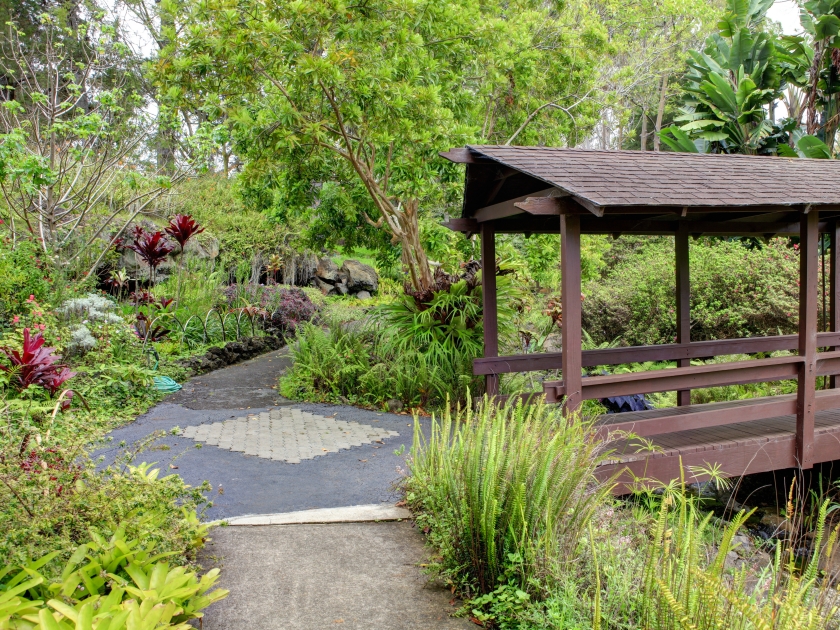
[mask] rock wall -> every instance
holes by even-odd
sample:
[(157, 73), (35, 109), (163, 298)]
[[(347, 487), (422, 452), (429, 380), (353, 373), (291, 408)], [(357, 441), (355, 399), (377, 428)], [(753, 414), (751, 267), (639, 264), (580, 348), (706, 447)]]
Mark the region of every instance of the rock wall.
[(228, 343), (221, 347), (212, 347), (204, 355), (191, 357), (178, 363), (188, 369), (195, 375), (204, 373), (238, 363), (273, 350), (277, 350), (285, 345), (285, 340), (280, 337), (272, 336), (242, 338), (238, 341)]

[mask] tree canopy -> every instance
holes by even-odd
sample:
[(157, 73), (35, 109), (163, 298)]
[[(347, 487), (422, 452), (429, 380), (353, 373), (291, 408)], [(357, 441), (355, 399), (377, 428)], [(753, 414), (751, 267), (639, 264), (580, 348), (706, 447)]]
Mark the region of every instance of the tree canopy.
[(211, 119), (224, 113), (231, 124), (237, 154), (245, 158), (244, 185), (253, 197), (280, 217), (305, 213), (333, 228), (320, 232), (353, 245), (382, 227), (402, 249), (402, 258), (414, 288), (427, 288), (432, 282), (427, 257), (419, 241), (418, 213), (453, 207), (458, 195), (458, 170), (436, 156), (442, 148), (476, 141), (562, 144), (590, 130), (597, 112), (589, 96), (594, 87), (594, 66), (605, 49), (604, 29), (584, 5), (547, 5), (526, 0), (510, 3), (440, 0), (375, 0), (355, 5), (336, 0), (262, 2), (223, 0), (201, 0), (178, 20), (186, 27), (158, 62), (159, 81), (168, 83), (186, 99), (201, 94), (201, 106)]

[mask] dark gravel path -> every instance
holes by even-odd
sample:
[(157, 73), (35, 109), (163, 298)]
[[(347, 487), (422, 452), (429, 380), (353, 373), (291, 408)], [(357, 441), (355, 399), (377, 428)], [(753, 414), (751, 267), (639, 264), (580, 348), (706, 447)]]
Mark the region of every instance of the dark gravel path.
[[(220, 421), (266, 410), (271, 407), (292, 405), (305, 411), (346, 421), (353, 421), (398, 432), (400, 436), (384, 440), (383, 444), (368, 444), (292, 464), (264, 459), (205, 445), (198, 449), (193, 440), (169, 433), (137, 456), (135, 461), (156, 462), (162, 471), (180, 474), (188, 484), (199, 485), (206, 479), (212, 486), (213, 506), (206, 515), (211, 520), (247, 514), (266, 514), (325, 507), (336, 507), (396, 501), (399, 496), (393, 487), (400, 479), (412, 441), (413, 419), (409, 416), (381, 413), (345, 406), (294, 403), (279, 397), (275, 390), (279, 374), (291, 364), (286, 348), (243, 363), (190, 379), (183, 388), (128, 425), (112, 432), (113, 446), (98, 451), (112, 462), (122, 441), (130, 445), (156, 431)], [(393, 452), (405, 444), (405, 452), (398, 456)], [(423, 419), (423, 428), (428, 430), (429, 420)]]

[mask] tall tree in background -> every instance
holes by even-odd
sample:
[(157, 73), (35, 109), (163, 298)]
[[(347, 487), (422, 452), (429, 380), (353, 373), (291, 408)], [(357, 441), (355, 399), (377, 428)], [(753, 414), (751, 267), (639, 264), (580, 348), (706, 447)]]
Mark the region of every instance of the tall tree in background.
[(39, 16), (37, 37), (29, 36), (11, 23), (0, 38), (0, 72), (10, 80), (0, 97), (0, 212), (14, 242), (23, 239), (35, 240), (61, 264), (92, 260), (107, 248), (110, 227), (119, 222), (118, 232), (169, 188), (173, 178), (159, 176), (155, 168), (143, 163), (148, 121), (142, 111), (143, 101), (136, 91), (136, 66), (112, 25), (95, 6), (88, 5), (71, 14), (62, 5)]
[(402, 261), (414, 290), (427, 290), (433, 283), (429, 261), (420, 240), (419, 214), (453, 205), (458, 193), (457, 170), (436, 155), (441, 149), (476, 141), (562, 144), (592, 126), (594, 110), (587, 97), (593, 87), (593, 63), (602, 51), (603, 32), (584, 7), (550, 8), (535, 2), (494, 3), (446, 0), (373, 0), (356, 5), (334, 0), (260, 2), (256, 0), (199, 0), (178, 20), (184, 31), (159, 62), (160, 81), (177, 86), (184, 98), (203, 97), (202, 109), (214, 118), (221, 112), (230, 118), (237, 154), (245, 160), (244, 185), (256, 199), (280, 214), (297, 213), (332, 217), (332, 233), (359, 231), (362, 226), (385, 231), (401, 249)]
[(637, 2), (622, 0), (598, 0), (593, 5), (607, 30), (609, 53), (598, 69), (603, 108), (599, 128), (590, 144), (603, 148), (649, 148), (653, 136), (653, 149), (659, 149), (656, 135), (665, 119), (668, 102), (678, 91), (678, 81), (684, 72), (688, 51), (699, 46), (711, 31), (722, 10), (720, 0), (641, 0)]

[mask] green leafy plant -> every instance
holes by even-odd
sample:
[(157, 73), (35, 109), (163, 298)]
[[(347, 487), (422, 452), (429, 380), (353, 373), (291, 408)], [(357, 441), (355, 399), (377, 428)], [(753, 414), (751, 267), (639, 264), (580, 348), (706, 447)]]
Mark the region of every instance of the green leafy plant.
[(128, 540), (122, 527), (108, 539), (94, 533), (91, 541), (78, 547), (64, 566), (58, 579), (52, 580), (38, 571), (56, 557), (58, 551), (16, 567), (11, 565), (0, 568), (0, 626), (16, 630), (156, 630), (162, 628), (186, 630), (192, 627), (187, 621), (202, 618), (202, 609), (227, 596), (225, 589), (210, 590), (218, 579), (219, 569), (214, 569), (200, 577), (196, 573), (181, 566), (171, 567), (165, 558), (173, 553), (156, 554), (134, 539)]

